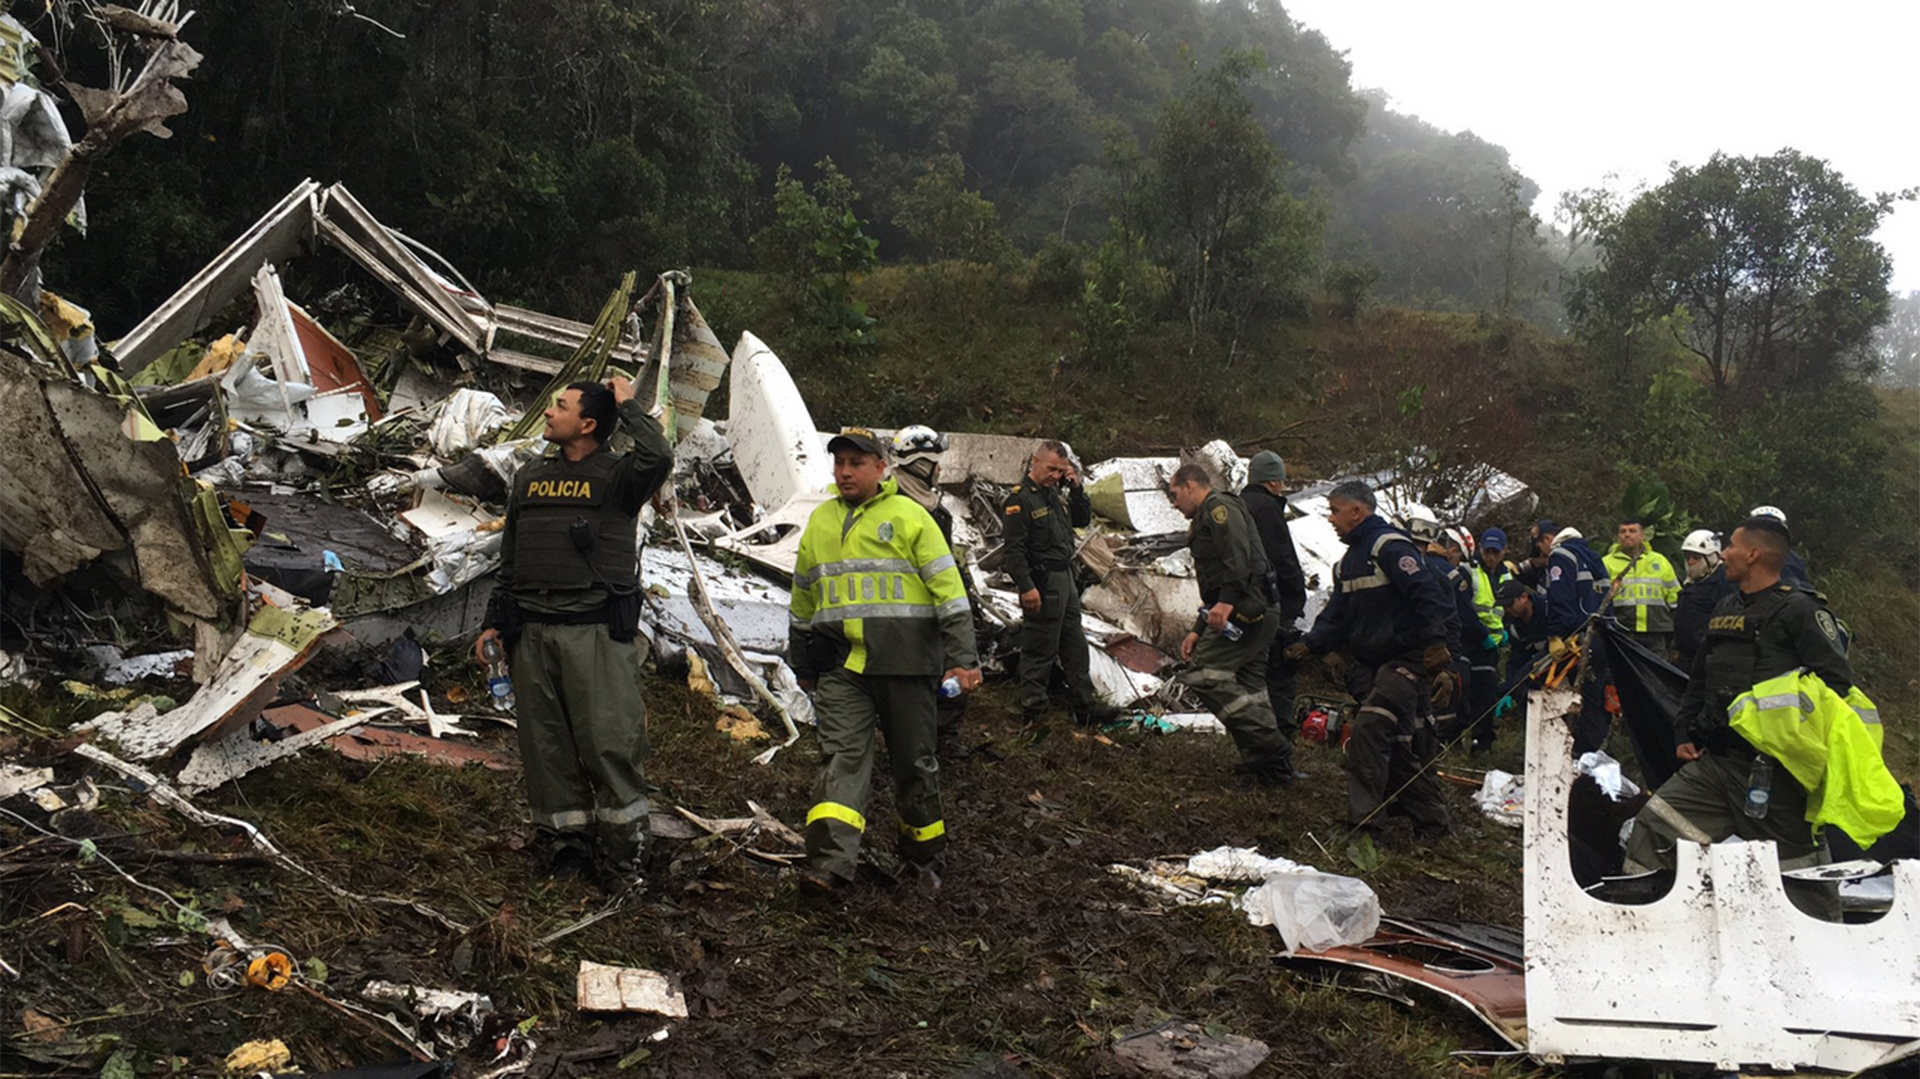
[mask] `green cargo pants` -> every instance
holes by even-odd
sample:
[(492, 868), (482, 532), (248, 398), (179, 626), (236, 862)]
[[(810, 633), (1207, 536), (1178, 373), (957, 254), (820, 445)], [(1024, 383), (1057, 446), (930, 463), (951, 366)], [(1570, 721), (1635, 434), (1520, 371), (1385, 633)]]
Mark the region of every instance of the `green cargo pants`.
[(510, 659), (518, 716), (518, 736), (533, 822), (563, 845), (597, 851), (604, 868), (617, 873), (638, 872), (645, 848), (650, 807), (643, 765), (648, 749), (638, 652), (634, 644), (613, 641), (604, 625), (528, 623), (513, 646)]
[[(1676, 868), (1675, 845), (1680, 837), (1702, 844), (1718, 843), (1736, 835), (1745, 840), (1775, 841), (1783, 870), (1828, 864), (1832, 858), (1824, 842), (1816, 839), (1805, 819), (1806, 792), (1784, 767), (1775, 766), (1767, 816), (1757, 819), (1748, 816), (1744, 809), (1751, 763), (1709, 752), (1686, 764), (1663, 784), (1635, 818), (1627, 845), (1625, 869), (1629, 874)], [(1797, 908), (1814, 917), (1838, 922), (1842, 913), (1835, 884), (1785, 880), (1786, 895)]]
[(1278, 618), (1268, 617), (1255, 624), (1234, 623), (1244, 631), (1240, 640), (1234, 642), (1212, 628), (1205, 631), (1193, 649), (1190, 669), (1179, 675), (1179, 680), (1190, 687), (1226, 727), (1240, 754), (1234, 771), (1273, 781), (1288, 781), (1293, 773), (1291, 741), (1279, 730), (1266, 682), (1271, 645), (1278, 631)]
[(1029, 723), (1045, 721), (1049, 708), (1049, 684), (1056, 659), (1064, 672), (1075, 718), (1091, 719), (1096, 703), (1089, 668), (1088, 643), (1084, 634), (1078, 589), (1071, 570), (1044, 571), (1035, 582), (1042, 596), (1040, 609), (1024, 613), (1019, 641), (1021, 653), (1019, 675), (1023, 713)]
[(885, 737), (900, 821), (900, 852), (906, 860), (923, 865), (934, 860), (946, 844), (939, 789), (936, 723), (937, 675), (879, 676), (856, 673), (843, 668), (821, 675), (813, 695), (821, 757), (804, 834), (809, 865), (848, 882), (855, 876), (871, 781), (876, 729)]

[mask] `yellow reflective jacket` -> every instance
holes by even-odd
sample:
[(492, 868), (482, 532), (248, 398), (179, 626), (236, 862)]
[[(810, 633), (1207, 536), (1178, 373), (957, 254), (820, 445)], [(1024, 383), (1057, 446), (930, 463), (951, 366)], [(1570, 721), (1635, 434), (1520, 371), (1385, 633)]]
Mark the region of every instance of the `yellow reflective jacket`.
[(1488, 571), (1483, 564), (1476, 562), (1469, 563), (1473, 586), (1473, 604), (1478, 618), (1486, 634), (1501, 633), (1505, 627), (1504, 613), (1496, 601), (1495, 590), (1509, 575), (1503, 563), (1497, 575)]
[(1672, 633), (1674, 627), (1674, 610), (1679, 598), (1680, 584), (1671, 563), (1663, 556), (1646, 546), (1637, 558), (1630, 557), (1616, 545), (1602, 559), (1609, 577), (1621, 582), (1612, 602), (1612, 611), (1624, 629), (1634, 632)]
[(1762, 681), (1735, 698), (1728, 710), (1730, 725), (1758, 751), (1774, 758), (1808, 791), (1806, 818), (1816, 831), (1829, 824), (1839, 827), (1864, 849), (1898, 826), (1904, 814), (1902, 791), (1885, 763), (1882, 752), (1884, 733), (1875, 705), (1855, 686), (1843, 699), (1815, 673), (1800, 668)]
[(971, 613), (957, 564), (935, 521), (921, 505), (899, 492), (895, 479), (888, 477), (875, 497), (855, 507), (838, 497), (815, 508), (800, 540), (790, 600), (790, 662), (799, 678), (810, 679), (837, 667), (875, 675), (936, 675), (949, 668), (977, 666)]

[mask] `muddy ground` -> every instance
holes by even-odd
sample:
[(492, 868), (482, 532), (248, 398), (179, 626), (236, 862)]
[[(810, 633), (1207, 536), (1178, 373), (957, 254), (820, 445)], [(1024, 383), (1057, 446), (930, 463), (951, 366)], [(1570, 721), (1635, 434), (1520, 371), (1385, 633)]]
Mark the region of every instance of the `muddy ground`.
[[(633, 908), (542, 948), (537, 939), (604, 906), (592, 884), (545, 878), (536, 864), (517, 774), (399, 759), (360, 763), (319, 748), (198, 797), (201, 806), (256, 822), (294, 859), (356, 893), (416, 899), (473, 928), (457, 933), (407, 909), (338, 899), (310, 880), (251, 857), (244, 838), (189, 824), (105, 771), (90, 772), (105, 791), (96, 811), (62, 818), (60, 831), (92, 839), (95, 855), (0, 816), (0, 955), (20, 976), (0, 979), (0, 1072), (9, 1075), (212, 1075), (242, 1042), (279, 1037), (307, 1073), (397, 1059), (405, 1054), (372, 1023), (303, 989), (213, 988), (201, 968), (208, 944), (178, 907), (118, 877), (106, 859), (193, 911), (226, 916), (239, 933), (286, 948), (316, 992), (351, 1003), (369, 978), (488, 993), (501, 1014), (489, 1035), (519, 1023), (538, 1047), (525, 1076), (1106, 1075), (1112, 1035), (1178, 1015), (1273, 1047), (1258, 1076), (1436, 1076), (1530, 1074), (1520, 1063), (1449, 1053), (1505, 1048), (1459, 1007), (1425, 1000), (1416, 1008), (1322, 986), (1275, 963), (1279, 937), (1222, 908), (1162, 909), (1104, 867), (1234, 844), (1366, 877), (1391, 915), (1520, 924), (1519, 834), (1480, 819), (1464, 786), (1445, 785), (1456, 836), (1421, 848), (1396, 820), (1378, 866), (1364, 871), (1347, 861), (1343, 839), (1344, 779), (1333, 750), (1302, 746), (1309, 780), (1281, 793), (1232, 787), (1228, 741), (1206, 734), (1020, 737), (1008, 686), (979, 695), (966, 716), (965, 752), (945, 763), (950, 868), (938, 892), (889, 884), (881, 873), (824, 905), (800, 898), (791, 875), (713, 839), (657, 842), (650, 888)], [(804, 819), (814, 752), (810, 735), (765, 767), (749, 762), (759, 748), (717, 731), (712, 703), (658, 677), (648, 697), (658, 807), (684, 806), (708, 817), (745, 816), (750, 798), (795, 827)], [(580, 960), (659, 969), (685, 987), (691, 1018), (582, 1015), (572, 999)], [(82, 769), (58, 744), (3, 729), (12, 755), (55, 765), (65, 783)], [(495, 1043), (487, 1038), (456, 1055), (457, 1075), (484, 1075)], [(442, 691), (483, 692), (471, 674), (443, 666)], [(1507, 732), (1490, 762), (1518, 771), (1519, 739)], [(41, 708), (42, 719), (63, 727), (86, 709)], [(512, 757), (511, 734), (491, 729), (482, 744)], [(47, 817), (18, 797), (5, 804), (43, 827)], [(867, 817), (893, 818), (883, 782)]]

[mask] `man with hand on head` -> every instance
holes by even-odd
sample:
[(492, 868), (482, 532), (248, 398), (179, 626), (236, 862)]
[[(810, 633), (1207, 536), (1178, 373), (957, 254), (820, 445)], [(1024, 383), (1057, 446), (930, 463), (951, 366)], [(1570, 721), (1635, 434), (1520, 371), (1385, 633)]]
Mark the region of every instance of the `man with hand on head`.
[[(642, 763), (648, 751), (639, 654), (634, 644), (639, 619), (638, 514), (670, 474), (673, 450), (656, 420), (639, 404), (631, 381), (617, 376), (608, 383), (577, 382), (564, 389), (545, 412), (544, 438), (555, 450), (515, 474), (502, 530), (501, 565), (473, 656), (486, 667), (490, 646), (505, 648), (515, 692), (518, 736), (531, 813), (553, 874), (593, 875), (612, 888), (636, 883), (643, 868), (650, 805)], [(633, 437), (634, 449), (623, 455), (605, 447), (619, 425)]]
[(1072, 569), (1076, 546), (1075, 528), (1091, 524), (1092, 507), (1064, 443), (1047, 439), (1035, 445), (1026, 477), (1012, 488), (1001, 509), (1003, 564), (1019, 594), (1023, 615), (1019, 639), (1020, 651), (1019, 675), (1024, 720), (1031, 726), (1045, 725), (1049, 709), (1051, 673), (1057, 662), (1064, 674), (1076, 724), (1091, 725), (1112, 711), (1099, 706), (1091, 679), (1088, 646), (1082, 625), (1079, 592)]

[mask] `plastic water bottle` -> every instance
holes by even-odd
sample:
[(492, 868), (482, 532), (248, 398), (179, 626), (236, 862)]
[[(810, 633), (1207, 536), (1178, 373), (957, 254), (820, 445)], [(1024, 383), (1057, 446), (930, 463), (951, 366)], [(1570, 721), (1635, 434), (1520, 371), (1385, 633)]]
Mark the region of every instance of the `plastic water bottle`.
[(1753, 819), (1762, 819), (1767, 816), (1770, 805), (1770, 794), (1775, 764), (1772, 758), (1764, 754), (1758, 754), (1754, 759), (1750, 772), (1744, 808), (1745, 815)]
[[(1240, 641), (1244, 635), (1244, 630), (1229, 619), (1221, 631), (1222, 636), (1229, 641)], [(1204, 617), (1209, 614), (1210, 608), (1204, 605), (1198, 608), (1200, 614)]]
[(515, 706), (515, 697), (503, 648), (499, 639), (489, 639), (483, 647), (483, 655), (488, 664), (487, 671), (488, 685), (495, 708), (500, 711), (511, 712)]
[(959, 697), (962, 692), (962, 686), (957, 676), (949, 676), (942, 681), (939, 686), (939, 695), (945, 699), (951, 699)]

